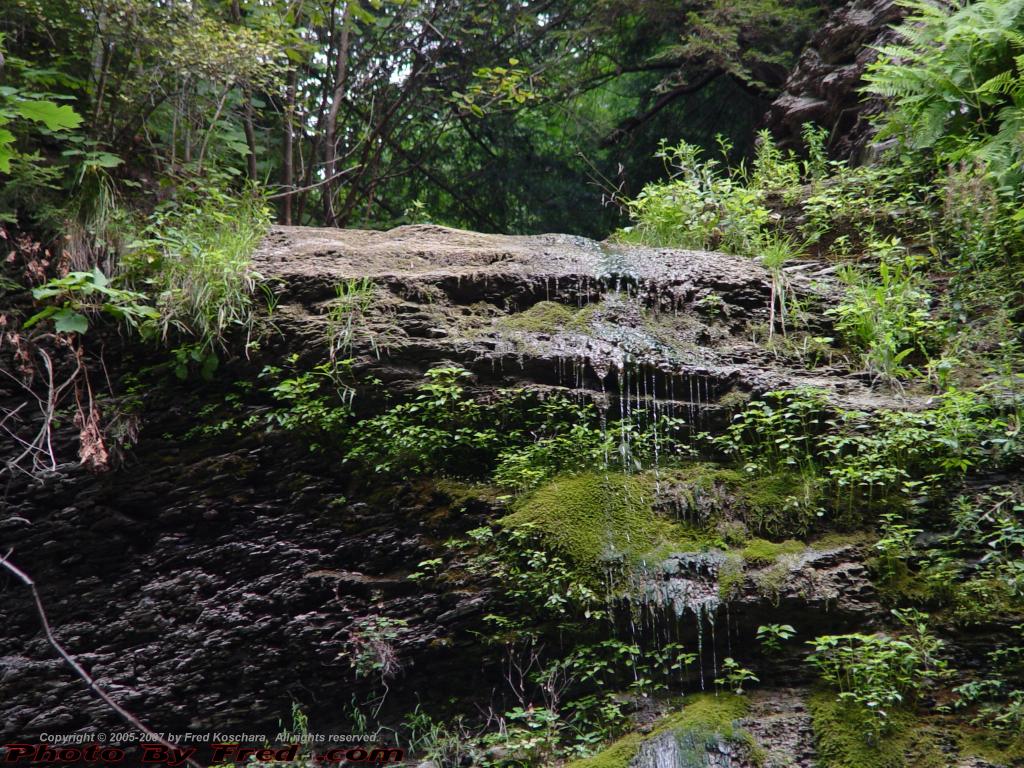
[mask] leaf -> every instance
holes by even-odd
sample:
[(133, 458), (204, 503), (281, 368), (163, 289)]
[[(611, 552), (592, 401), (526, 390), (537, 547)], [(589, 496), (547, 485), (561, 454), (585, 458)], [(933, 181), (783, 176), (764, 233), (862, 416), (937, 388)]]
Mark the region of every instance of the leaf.
[[(10, 173), (10, 162), (17, 155), (11, 148), (13, 141), (13, 135), (4, 129), (0, 129), (0, 173)], [(7, 140), (8, 136), (12, 140)]]
[(38, 323), (48, 318), (57, 312), (58, 308), (54, 306), (48, 306), (28, 319), (23, 325), (22, 328), (26, 330)]
[(86, 156), (85, 165), (92, 167), (112, 168), (120, 165), (124, 162), (120, 157), (111, 153), (103, 152), (91, 152)]
[(201, 377), (207, 381), (212, 380), (213, 376), (219, 365), (219, 358), (215, 353), (211, 352), (204, 359), (200, 371)]
[(64, 105), (58, 105), (52, 101), (42, 100), (21, 101), (15, 105), (19, 114), (26, 119), (44, 123), (49, 130), (58, 131), (76, 128), (82, 123), (82, 119), (71, 107)]
[(63, 308), (56, 312), (53, 316), (56, 332), (60, 333), (65, 332), (85, 333), (88, 329), (88, 321), (85, 315), (68, 308)]

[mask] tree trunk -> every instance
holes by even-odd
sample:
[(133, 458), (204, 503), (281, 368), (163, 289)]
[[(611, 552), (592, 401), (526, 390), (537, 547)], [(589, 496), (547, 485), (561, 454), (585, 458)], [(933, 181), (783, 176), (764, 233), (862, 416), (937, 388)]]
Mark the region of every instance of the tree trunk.
[(286, 101), (284, 115), (284, 137), (282, 153), (282, 184), (287, 193), (283, 199), (280, 219), (280, 223), (287, 225), (292, 225), (292, 201), (293, 195), (291, 191), (294, 187), (294, 118), (297, 84), (297, 70), (293, 68), (289, 71), (286, 95)]
[[(325, 140), (325, 177), (331, 179), (336, 175), (337, 153), (337, 127), (338, 115), (344, 95), (348, 66), (350, 30), (350, 13), (352, 0), (347, 0), (342, 16), (341, 35), (335, 72), (335, 79), (332, 100), (326, 123)], [(325, 224), (332, 226), (336, 225), (336, 218), (334, 210), (334, 195), (335, 181), (326, 183), (323, 194)]]
[[(244, 103), (243, 110), (243, 128), (249, 152), (247, 159), (247, 169), (250, 180), (256, 182), (258, 173), (257, 166), (256, 145), (254, 123), (254, 118), (250, 85), (245, 85), (243, 92)], [(233, 19), (236, 24), (242, 25), (242, 18), (239, 0), (232, 0), (231, 6)]]

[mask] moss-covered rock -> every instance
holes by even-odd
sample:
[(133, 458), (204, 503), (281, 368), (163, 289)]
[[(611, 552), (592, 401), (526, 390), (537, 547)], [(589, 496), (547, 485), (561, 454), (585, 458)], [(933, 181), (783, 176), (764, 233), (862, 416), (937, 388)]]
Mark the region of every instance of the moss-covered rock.
[(655, 510), (656, 482), (652, 474), (627, 475), (619, 473), (584, 473), (554, 479), (519, 501), (513, 512), (502, 519), (500, 524), (510, 527), (528, 526), (539, 532), (547, 545), (567, 556), (576, 567), (586, 572), (598, 573), (608, 564), (636, 565), (645, 559), (654, 560), (676, 551), (698, 551), (708, 546), (705, 537), (690, 526), (672, 520)]
[(533, 305), (525, 311), (504, 317), (499, 321), (502, 327), (512, 330), (535, 333), (555, 333), (565, 330), (574, 324), (577, 310), (566, 305), (550, 301), (542, 301)]
[(566, 768), (627, 768), (636, 756), (642, 743), (641, 734), (631, 733), (619, 739), (602, 751), (591, 757), (574, 761), (566, 766)]
[[(680, 711), (661, 719), (648, 735), (630, 734), (613, 743), (606, 749), (592, 757), (570, 763), (566, 768), (627, 768), (635, 763), (644, 751), (657, 751), (661, 756), (672, 755), (673, 764), (698, 767), (707, 764), (708, 750), (718, 751), (723, 744), (728, 744), (756, 764), (760, 764), (761, 754), (755, 739), (735, 723), (748, 714), (749, 704), (745, 698), (731, 694), (700, 694), (686, 697)], [(664, 763), (653, 759), (642, 762), (651, 765)]]
[(740, 520), (752, 531), (774, 538), (785, 538), (805, 535), (816, 521), (819, 504), (818, 482), (795, 472), (783, 472), (755, 475), (716, 464), (697, 462), (665, 473), (664, 484), (672, 492), (665, 495), (666, 500), (671, 502), (678, 517), (702, 524), (725, 520)]
[(775, 562), (782, 556), (799, 554), (806, 549), (807, 545), (800, 541), (790, 539), (777, 543), (758, 538), (754, 538), (748, 541), (742, 549), (741, 554), (746, 562), (756, 564), (770, 564)]
[(820, 768), (947, 768), (950, 764), (947, 756), (943, 753), (933, 732), (922, 724), (913, 713), (897, 711), (890, 713), (890, 729), (886, 734), (872, 741), (867, 738), (862, 722), (850, 705), (839, 701), (832, 692), (820, 691), (810, 697), (808, 704), (811, 715)]

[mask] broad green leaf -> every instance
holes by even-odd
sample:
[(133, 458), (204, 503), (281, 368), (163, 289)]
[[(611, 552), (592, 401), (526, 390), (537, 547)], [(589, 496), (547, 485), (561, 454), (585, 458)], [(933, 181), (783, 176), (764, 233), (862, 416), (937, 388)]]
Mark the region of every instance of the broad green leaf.
[(122, 164), (123, 160), (116, 155), (105, 152), (92, 152), (87, 154), (85, 162), (86, 166), (96, 167), (111, 168), (116, 167)]
[(6, 129), (0, 128), (0, 173), (10, 173), (10, 161), (17, 155), (13, 148), (14, 140), (14, 135)]
[(27, 100), (15, 104), (18, 114), (27, 119), (44, 123), (49, 130), (54, 131), (66, 130), (76, 128), (82, 123), (82, 119), (70, 106), (60, 105), (48, 100)]
[(56, 312), (53, 316), (55, 323), (55, 329), (58, 333), (65, 332), (72, 332), (83, 333), (87, 331), (88, 327), (88, 320), (84, 315), (69, 308), (62, 308)]

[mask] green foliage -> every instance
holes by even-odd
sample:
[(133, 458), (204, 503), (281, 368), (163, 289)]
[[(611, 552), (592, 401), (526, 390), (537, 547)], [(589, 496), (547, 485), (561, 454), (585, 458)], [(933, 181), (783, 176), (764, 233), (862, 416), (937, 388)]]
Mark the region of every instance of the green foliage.
[(702, 161), (699, 147), (682, 142), (675, 146), (662, 143), (656, 156), (664, 161), (669, 177), (668, 181), (648, 185), (628, 206), (634, 225), (621, 233), (620, 237), (625, 241), (657, 246), (675, 246), (704, 249), (721, 249), (741, 254), (753, 254), (769, 216), (760, 188), (746, 186), (740, 176), (720, 173), (721, 162), (713, 159)]
[[(1013, 645), (1000, 648), (987, 654), (986, 677), (964, 683), (954, 689), (958, 697), (954, 706), (959, 709), (969, 709), (972, 714), (972, 723), (999, 732), (1003, 741), (1024, 751), (1024, 689), (1020, 688), (1024, 667), (1024, 646)], [(1024, 632), (1024, 625), (1017, 625), (1012, 629), (1019, 635)]]
[(551, 617), (582, 615), (597, 618), (605, 616), (603, 601), (585, 574), (581, 574), (570, 560), (549, 546), (542, 533), (531, 525), (498, 528), (484, 527), (468, 531), (468, 539), (450, 541), (451, 546), (458, 551), (473, 550), (465, 566), (476, 575), (495, 579), (504, 587), (504, 593), (517, 609), (510, 615), (491, 614), (487, 618), (501, 635), (516, 639), (524, 631), (527, 635), (537, 629), (524, 619), (532, 616)]
[(837, 701), (851, 706), (850, 712), (855, 713), (869, 738), (877, 739), (890, 728), (892, 711), (913, 703), (916, 697), (929, 686), (946, 675), (946, 663), (938, 656), (944, 644), (927, 631), (927, 615), (914, 611), (895, 614), (907, 627), (907, 634), (895, 638), (880, 634), (871, 635), (859, 634), (821, 636), (810, 642), (815, 651), (807, 659), (818, 671), (822, 679), (838, 691)]
[(135, 330), (139, 330), (160, 317), (157, 311), (146, 303), (146, 297), (140, 293), (114, 287), (111, 282), (97, 267), (92, 272), (72, 272), (61, 278), (54, 278), (31, 292), (35, 301), (46, 302), (45, 307), (27, 320), (22, 327), (27, 330), (40, 321), (52, 321), (55, 332), (84, 333), (88, 330), (90, 315), (106, 314)]
[(521, 493), (528, 492), (556, 475), (602, 464), (612, 447), (610, 437), (587, 423), (593, 416), (593, 409), (580, 407), (580, 420), (570, 424), (550, 436), (540, 438), (534, 442), (505, 449), (498, 455), (498, 463), (494, 473), (494, 480), (499, 486)]
[(912, 527), (901, 521), (900, 517), (895, 513), (889, 512), (881, 516), (881, 529), (880, 536), (874, 547), (878, 555), (877, 562), (880, 575), (883, 579), (895, 579), (906, 567), (906, 563), (914, 554), (914, 538), (923, 530)]
[(880, 47), (881, 57), (870, 66), (866, 77), (868, 90), (889, 100), (892, 107), (884, 114), (882, 135), (904, 137), (914, 149), (933, 149), (941, 163), (982, 164), (1011, 194), (1021, 178), (1022, 153), (1018, 136), (1024, 123), (1024, 81), (1021, 77), (1024, 43), (1024, 6), (1016, 0), (981, 0), (967, 4), (934, 4), (921, 0), (905, 0), (902, 4), (912, 12), (900, 27), (900, 43)]
[(786, 624), (782, 625), (773, 623), (759, 626), (757, 630), (757, 639), (768, 654), (777, 654), (781, 652), (783, 643), (796, 635), (796, 630), (792, 625)]
[(238, 196), (218, 184), (198, 183), (178, 190), (178, 197), (156, 209), (146, 224), (141, 242), (126, 260), (133, 281), (154, 295), (160, 315), (160, 333), (165, 340), (173, 333), (185, 342), (197, 344), (204, 353), (227, 350), (229, 338), (241, 333), (247, 344), (252, 338), (257, 326), (255, 290), (263, 278), (251, 268), (250, 256), (265, 234), (269, 221), (269, 211), (261, 195), (254, 189)]
[[(837, 518), (853, 525), (870, 508), (925, 504), (943, 482), (958, 478), (993, 455), (993, 442), (1002, 439), (1007, 422), (994, 404), (979, 394), (951, 390), (935, 398), (931, 409), (923, 411), (879, 411), (872, 415), (839, 409), (828, 404), (821, 392), (802, 390), (767, 393), (762, 399), (750, 402), (723, 434), (710, 438), (710, 445), (743, 464), (744, 471), (753, 476), (788, 468), (822, 487), (819, 496), (807, 500), (827, 503)], [(823, 509), (811, 503), (803, 509)]]
[(859, 711), (854, 704), (838, 700), (827, 691), (813, 693), (808, 702), (813, 726), (819, 764), (824, 768), (947, 768), (950, 757), (943, 752), (939, 739), (909, 713), (897, 711), (892, 714), (886, 734), (879, 739), (866, 739)]
[(512, 435), (502, 430), (497, 409), (487, 408), (475, 401), (465, 390), (464, 383), (470, 376), (464, 369), (453, 367), (439, 367), (426, 372), (427, 379), (410, 402), (397, 404), (380, 415), (361, 422), (346, 458), (366, 466), (379, 473), (404, 473), (417, 474), (429, 471), (462, 475), (467, 468), (487, 469), (502, 446)]
[(750, 670), (743, 667), (731, 657), (726, 657), (722, 662), (722, 668), (715, 679), (716, 686), (728, 689), (737, 695), (743, 695), (745, 684), (760, 682), (758, 677)]
[(873, 277), (854, 267), (848, 267), (841, 271), (841, 277), (847, 288), (841, 303), (827, 312), (836, 318), (836, 328), (849, 345), (862, 353), (864, 367), (877, 375), (889, 378), (906, 378), (914, 372), (905, 364), (915, 356), (918, 361), (926, 359), (939, 330), (939, 325), (930, 315), (931, 298), (921, 272), (922, 260), (914, 257), (903, 247), (897, 238), (868, 244), (869, 256), (878, 259), (878, 278)]
[[(18, 150), (18, 140), (21, 133), (23, 143), (29, 143), (26, 139), (39, 140), (53, 134), (66, 132), (79, 127), (83, 118), (69, 105), (56, 103), (55, 99), (68, 98), (39, 92), (33, 87), (31, 78), (23, 88), (8, 84), (0, 86), (0, 174), (10, 174), (12, 170), (12, 161), (21, 159), (31, 164), (39, 163), (40, 155)], [(0, 70), (4, 65), (4, 35), (0, 33)], [(29, 68), (27, 74), (31, 76), (41, 74), (36, 70)], [(0, 220), (8, 219), (7, 214), (0, 214)]]
[[(304, 370), (298, 366), (298, 355), (293, 354), (284, 361), (282, 366), (265, 366), (258, 375), (260, 388), (250, 381), (237, 382), (234, 390), (225, 396), (226, 415), (219, 420), (200, 424), (185, 434), (186, 439), (211, 438), (226, 434), (241, 436), (258, 430), (267, 433), (282, 431), (292, 433), (302, 438), (310, 451), (325, 451), (341, 444), (352, 422), (354, 390), (345, 382), (352, 380), (345, 361), (325, 362)], [(176, 350), (184, 359), (178, 363), (179, 378), (186, 378), (189, 363), (198, 363), (203, 367), (215, 364), (216, 356), (203, 356), (197, 347)], [(218, 412), (217, 406), (207, 406), (197, 415), (204, 420)]]
[[(365, 328), (368, 314), (374, 304), (375, 290), (373, 282), (368, 278), (346, 280), (336, 286), (336, 298), (331, 304), (327, 313), (329, 346), (332, 359), (349, 354), (359, 332)], [(368, 333), (372, 341), (376, 337)]]
[(371, 615), (358, 622), (350, 631), (348, 657), (357, 677), (363, 678), (378, 677), (383, 682), (395, 676), (400, 669), (395, 643), (408, 623), (404, 620), (380, 615)]

